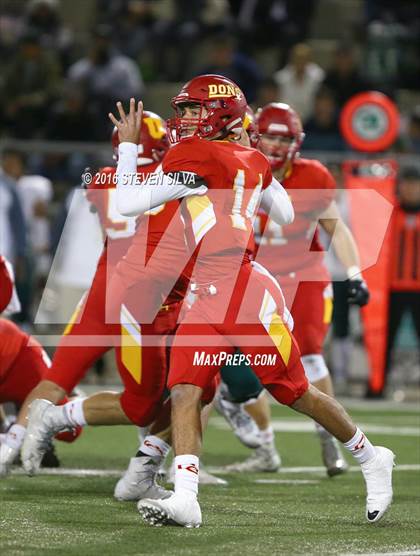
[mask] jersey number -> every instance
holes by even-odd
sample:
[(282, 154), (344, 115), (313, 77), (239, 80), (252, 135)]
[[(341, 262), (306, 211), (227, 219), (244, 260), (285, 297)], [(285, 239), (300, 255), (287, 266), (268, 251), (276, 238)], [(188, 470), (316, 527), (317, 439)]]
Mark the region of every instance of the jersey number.
[(246, 222), (246, 218), (250, 219), (254, 216), (258, 203), (263, 184), (262, 181), (262, 174), (259, 174), (259, 179), (258, 183), (254, 188), (251, 196), (244, 210), (243, 206), (245, 187), (245, 172), (243, 169), (239, 169), (235, 178), (233, 185), (234, 199), (231, 216), (233, 227), (242, 230), (247, 230)]
[(107, 207), (106, 214), (105, 229), (107, 236), (111, 239), (121, 239), (130, 237), (135, 234), (136, 226), (136, 217), (124, 217), (118, 212), (116, 204), (116, 189), (108, 189)]

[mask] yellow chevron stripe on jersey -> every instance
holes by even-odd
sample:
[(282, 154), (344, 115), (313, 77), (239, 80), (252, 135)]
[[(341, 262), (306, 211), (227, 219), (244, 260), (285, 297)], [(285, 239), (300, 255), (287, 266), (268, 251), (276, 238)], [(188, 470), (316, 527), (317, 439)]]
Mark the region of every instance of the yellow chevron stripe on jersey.
[(289, 361), (291, 352), (292, 345), (292, 341), (290, 333), (288, 329), (283, 322), (280, 316), (276, 313), (274, 313), (272, 319), (269, 329), (269, 334), (276, 347), (280, 354), (285, 365), (287, 365)]
[(326, 324), (330, 324), (332, 319), (333, 306), (333, 302), (332, 298), (324, 298), (324, 306), (323, 323)]
[(194, 196), (186, 199), (186, 205), (192, 221), (192, 228), (196, 244), (198, 244), (202, 238), (216, 223), (216, 216), (214, 210), (213, 205), (208, 196), (205, 195), (201, 196)]
[(76, 306), (76, 307), (69, 321), (64, 330), (63, 335), (68, 335), (70, 334), (74, 324), (78, 321), (79, 321), (79, 316), (81, 312), (82, 307), (87, 296), (88, 292), (85, 292)]
[(290, 333), (283, 321), (276, 311), (277, 307), (274, 299), (266, 289), (264, 296), (259, 315), (260, 320), (266, 330), (281, 356), (286, 366), (287, 365), (290, 357), (292, 345), (292, 341)]
[(123, 364), (136, 382), (140, 385), (142, 377), (142, 356), (141, 333), (141, 328), (134, 318), (124, 305), (121, 308), (121, 359)]

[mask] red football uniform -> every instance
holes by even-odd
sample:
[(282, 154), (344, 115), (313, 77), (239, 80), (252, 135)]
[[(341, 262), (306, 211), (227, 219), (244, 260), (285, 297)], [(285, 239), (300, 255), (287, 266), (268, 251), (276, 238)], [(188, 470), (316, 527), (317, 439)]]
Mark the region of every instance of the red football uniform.
[(252, 222), (261, 192), (273, 180), (268, 160), (259, 152), (228, 141), (208, 141), (194, 136), (179, 143), (169, 151), (162, 164), (165, 173), (192, 172), (204, 179), (208, 189), (207, 194), (184, 199), (184, 210), (187, 235), (191, 249), (197, 248), (198, 254), (193, 278), (197, 284), (197, 299), (177, 330), (172, 349), (168, 384), (170, 388), (180, 383), (189, 383), (205, 388), (226, 361), (222, 359), (225, 354), (232, 354), (236, 346), (240, 347), (243, 354), (249, 357), (254, 371), (278, 401), (290, 405), (307, 390), (307, 381), (300, 360), (300, 353), (287, 326), (287, 317), (280, 288), (269, 273), (250, 264), (249, 253), (253, 235)]
[(295, 219), (293, 223), (284, 227), (275, 224), (263, 211), (259, 212), (255, 224), (256, 241), (258, 245), (255, 259), (268, 269), (279, 281), (295, 322), (293, 333), (299, 345), (302, 355), (321, 353), (324, 340), (331, 319), (332, 307), (332, 291), (329, 274), (324, 262), (324, 249), (320, 242), (317, 227), (317, 216), (330, 205), (335, 196), (335, 181), (327, 169), (318, 161), (298, 158), (294, 160), (291, 169), (282, 182), (292, 201), (295, 211)]
[[(183, 297), (188, 286), (188, 280), (181, 279), (152, 323), (139, 326), (135, 311), (139, 296), (124, 297), (124, 307), (118, 304), (118, 319), (108, 318), (106, 308), (107, 298), (117, 299), (111, 294), (112, 272), (123, 263), (122, 258), (133, 242), (133, 250), (140, 245), (146, 254), (146, 260), (151, 256), (174, 213), (177, 203), (160, 207), (141, 219), (123, 217), (117, 212), (115, 192), (115, 168), (106, 168), (98, 174), (87, 192), (87, 197), (96, 208), (106, 237), (104, 250), (100, 258), (92, 285), (66, 329), (54, 356), (52, 366), (44, 378), (54, 382), (68, 392), (81, 380), (91, 365), (112, 347), (116, 347), (117, 365), (124, 387), (120, 403), (124, 411), (135, 424), (147, 425), (154, 419), (165, 387), (167, 364), (164, 336), (174, 331)], [(157, 163), (139, 167), (139, 172), (145, 175), (155, 170)], [(144, 336), (154, 335), (160, 338), (152, 345), (144, 345)], [(171, 256), (176, 256), (173, 246), (184, 242), (178, 233), (171, 247)], [(88, 337), (89, 345), (79, 346), (84, 337)], [(158, 291), (160, 308), (165, 300)], [(123, 264), (124, 272), (132, 270), (128, 264)]]
[[(37, 384), (44, 378), (51, 364), (49, 357), (37, 340), (21, 330), (11, 321), (4, 319), (0, 319), (0, 403), (12, 402), (20, 407), (28, 395)], [(78, 427), (69, 431), (65, 431), (56, 436), (61, 441), (72, 442), (82, 433), (82, 428)], [(65, 403), (69, 400), (65, 398), (59, 403)]]
[(2, 256), (0, 256), (0, 314), (6, 309), (10, 302), (12, 297), (13, 289), (13, 280), (10, 274), (6, 265), (6, 259)]

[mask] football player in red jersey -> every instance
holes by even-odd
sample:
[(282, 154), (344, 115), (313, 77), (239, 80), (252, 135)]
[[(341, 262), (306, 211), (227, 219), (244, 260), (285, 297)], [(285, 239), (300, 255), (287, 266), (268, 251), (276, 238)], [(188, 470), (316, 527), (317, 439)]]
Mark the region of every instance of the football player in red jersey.
[[(299, 157), (299, 152), (304, 136), (301, 122), (296, 112), (288, 105), (281, 103), (271, 103), (261, 109), (256, 119), (260, 138), (256, 147), (269, 158), (273, 173), (283, 184), (291, 198), (295, 209), (295, 220), (292, 224), (283, 228), (275, 223), (262, 210), (258, 213), (255, 226), (257, 248), (256, 259), (274, 275), (281, 285), (294, 321), (293, 333), (299, 346), (306, 375), (309, 381), (324, 393), (333, 396), (333, 388), (331, 378), (322, 354), (323, 344), (330, 323), (332, 311), (332, 290), (329, 274), (324, 262), (324, 249), (319, 241), (318, 222), (331, 239), (331, 244), (347, 271), (349, 282), (349, 302), (362, 306), (368, 302), (369, 293), (360, 272), (358, 251), (351, 233), (340, 217), (335, 201), (335, 181), (327, 169), (320, 162)], [(317, 431), (320, 437), (323, 461), (330, 477), (344, 472), (348, 467), (333, 436), (317, 424)], [(229, 470), (246, 471), (256, 471), (271, 470), (270, 452), (268, 443), (266, 449), (258, 449), (247, 461), (229, 466)], [(267, 399), (262, 395), (254, 402), (247, 403), (246, 409), (259, 421), (266, 422), (270, 411)], [(256, 397), (255, 382), (250, 380), (250, 397)]]
[[(12, 402), (19, 408), (33, 388), (42, 380), (51, 364), (49, 357), (38, 342), (20, 329), (13, 322), (0, 317), (0, 403)], [(16, 421), (3, 437), (0, 446), (0, 476), (6, 475), (19, 452), (25, 432), (25, 412), (19, 411)], [(20, 306), (14, 286), (13, 268), (4, 257), (0, 256), (0, 290), (1, 294), (0, 313), (10, 314), (20, 311)], [(60, 440), (71, 442), (79, 436), (82, 428), (75, 428), (70, 431), (58, 436)], [(53, 453), (53, 447), (51, 443), (46, 449), (49, 453), (49, 459), (54, 458), (58, 464), (56, 457)]]
[[(45, 378), (25, 401), (26, 410), (34, 399), (43, 399), (42, 410), (57, 402), (65, 392), (69, 392), (83, 377), (92, 363), (112, 347), (116, 347), (118, 369), (125, 388), (123, 393), (100, 392), (85, 399), (74, 400), (59, 410), (63, 421), (81, 424), (115, 424), (134, 423), (140, 425), (150, 424), (156, 415), (162, 398), (166, 375), (166, 356), (163, 338), (166, 333), (174, 328), (183, 296), (177, 290), (166, 300), (153, 323), (140, 327), (131, 311), (130, 305), (121, 307), (121, 322), (109, 321), (106, 314), (107, 289), (112, 272), (131, 244), (135, 234), (144, 244), (146, 236), (150, 245), (166, 228), (168, 217), (164, 218), (165, 211), (160, 211), (136, 224), (136, 219), (120, 216), (115, 205), (115, 167), (106, 167), (99, 172), (85, 194), (98, 213), (106, 241), (90, 290), (79, 305), (66, 329), (54, 356), (52, 366)], [(143, 116), (140, 138), (137, 148), (137, 161), (139, 172), (146, 174), (153, 171), (158, 165), (168, 146), (164, 121), (155, 114), (146, 111)], [(163, 339), (159, 345), (141, 346), (141, 336), (145, 330), (159, 335)], [(42, 450), (26, 466), (32, 473), (37, 470)], [(30, 415), (28, 433), (33, 439), (36, 432), (30, 432), (37, 422)], [(112, 139), (114, 150), (118, 154), (118, 134), (114, 132)], [(26, 460), (24, 443), (22, 454), (24, 465)], [(188, 283), (178, 286), (186, 289)], [(124, 339), (120, 348), (121, 333)], [(37, 405), (32, 404), (31, 412)], [(149, 465), (148, 470), (155, 466)]]
[[(176, 329), (178, 315), (189, 284), (190, 271), (186, 268), (179, 272), (177, 262), (183, 258), (187, 259), (181, 220), (177, 214), (178, 202), (170, 203), (157, 207), (135, 223), (135, 219), (120, 216), (115, 205), (115, 168), (107, 168), (97, 175), (93, 188), (89, 188), (87, 195), (96, 208), (106, 234), (106, 245), (87, 299), (83, 303), (81, 321), (76, 323), (77, 312), (67, 328), (47, 379), (31, 396), (27, 403), (38, 398), (31, 406), (27, 439), (23, 444), (22, 457), (24, 468), (31, 474), (36, 473), (45, 439), (69, 421), (81, 425), (104, 425), (132, 423), (142, 426), (150, 425), (154, 418), (158, 418), (152, 429), (153, 433), (144, 439), (136, 456), (131, 459), (128, 470), (116, 486), (114, 494), (120, 500), (139, 499), (142, 495), (161, 496), (171, 494), (154, 484), (154, 475), (170, 447), (168, 435), (169, 413), (160, 411), (167, 370), (165, 336)], [(123, 394), (100, 392), (57, 409), (47, 401), (55, 401), (60, 390), (69, 388), (70, 383), (80, 380), (93, 360), (107, 350), (111, 344), (116, 345), (118, 369), (125, 387)], [(143, 178), (155, 169), (167, 146), (164, 141), (165, 129), (164, 122), (155, 114), (144, 112), (137, 156), (137, 170)], [(74, 367), (71, 343), (79, 335), (100, 336), (99, 346), (86, 346), (82, 367), (83, 354), (77, 352), (78, 365)], [(153, 322), (142, 320), (136, 306), (140, 298), (142, 310), (149, 303), (149, 308), (157, 305), (159, 311)], [(213, 397), (215, 386), (211, 385), (203, 398), (206, 402)], [(58, 390), (53, 398), (44, 394), (44, 388)], [(150, 278), (146, 284), (142, 278), (145, 271), (145, 261)], [(118, 147), (118, 137), (114, 132), (113, 145)], [(165, 233), (166, 241), (162, 249), (160, 240)], [(170, 288), (164, 293), (168, 283)]]
[(0, 255), (0, 314), (3, 313), (6, 315), (17, 313), (20, 311), (20, 305), (15, 286), (14, 272), (11, 264), (4, 256)]
[[(141, 214), (166, 201), (185, 197), (186, 234), (193, 250), (198, 251), (194, 272), (198, 298), (178, 328), (172, 347), (168, 386), (171, 390), (172, 408), (173, 446), (175, 453), (175, 494), (164, 500), (141, 500), (137, 506), (145, 520), (154, 525), (174, 523), (188, 527), (199, 527), (202, 520), (200, 507), (197, 500), (199, 456), (201, 445), (200, 405), (203, 390), (220, 369), (226, 357), (237, 347), (247, 356), (260, 380), (278, 401), (312, 417), (340, 440), (361, 464), (368, 491), (366, 517), (371, 523), (382, 517), (392, 500), (391, 478), (394, 454), (386, 448), (374, 447), (350, 419), (340, 404), (308, 383), (297, 346), (287, 326), (288, 316), (278, 284), (262, 266), (251, 266), (249, 258), (252, 247), (252, 218), (259, 202), (278, 224), (290, 223), (293, 218), (292, 206), (281, 185), (272, 177), (269, 163), (258, 151), (239, 145), (237, 140), (241, 133), (246, 104), (243, 94), (233, 82), (221, 76), (208, 75), (193, 78), (172, 101), (177, 115), (171, 124), (174, 138), (179, 142), (168, 152), (163, 162), (159, 185), (147, 180), (139, 187), (130, 187), (129, 183), (136, 175), (135, 147), (140, 129), (142, 106), (131, 99), (129, 115), (125, 114), (121, 103), (117, 103), (120, 122), (110, 113), (110, 118), (118, 128), (120, 138), (117, 193), (119, 210), (126, 215)], [(181, 181), (173, 181), (173, 173), (181, 174)]]

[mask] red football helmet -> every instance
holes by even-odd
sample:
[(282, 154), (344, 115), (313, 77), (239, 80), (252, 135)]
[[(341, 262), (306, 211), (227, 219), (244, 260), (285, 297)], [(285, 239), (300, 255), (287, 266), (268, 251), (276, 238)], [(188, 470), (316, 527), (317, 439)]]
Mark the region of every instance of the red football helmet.
[[(269, 158), (273, 170), (279, 169), (286, 163), (293, 160), (298, 153), (305, 136), (303, 132), (301, 120), (298, 115), (289, 105), (282, 103), (270, 103), (263, 107), (257, 114), (257, 122), (258, 130), (261, 139), (258, 145), (259, 150)], [(264, 145), (264, 135), (282, 137), (290, 140), (290, 144), (286, 146), (272, 145)]]
[[(192, 135), (207, 139), (224, 138), (230, 133), (240, 134), (242, 127), (247, 105), (245, 97), (242, 91), (234, 82), (227, 78), (219, 75), (208, 74), (196, 77), (183, 86), (179, 94), (172, 99), (172, 105), (177, 115), (168, 121), (171, 141), (176, 142)], [(189, 104), (201, 106), (198, 118), (183, 118), (179, 112), (183, 106)], [(188, 132), (194, 127), (194, 132)]]
[(259, 141), (259, 133), (255, 114), (251, 107), (247, 104), (246, 112), (243, 124), (243, 127), (246, 131), (249, 137), (251, 146), (256, 149)]
[[(167, 130), (165, 121), (158, 115), (149, 111), (144, 111), (143, 113), (138, 146), (138, 153), (137, 166), (147, 165), (162, 160), (169, 147), (169, 143), (167, 135)], [(114, 155), (114, 160), (118, 160), (118, 146), (120, 142), (118, 132), (118, 130), (115, 126), (111, 138)]]

